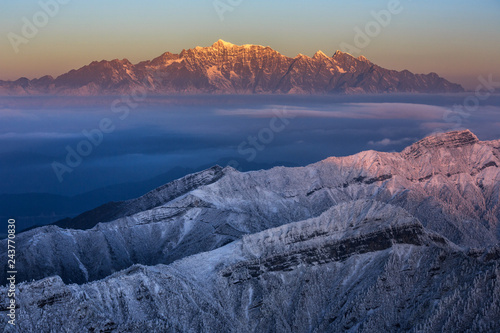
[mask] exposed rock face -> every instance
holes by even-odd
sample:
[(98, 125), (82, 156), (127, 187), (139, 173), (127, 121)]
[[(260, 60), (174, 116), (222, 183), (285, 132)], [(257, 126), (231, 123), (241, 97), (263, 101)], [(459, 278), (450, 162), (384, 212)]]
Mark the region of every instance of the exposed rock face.
[(457, 147), (471, 145), (479, 142), (479, 139), (471, 132), (467, 130), (463, 131), (454, 131), (442, 134), (438, 136), (431, 136), (423, 139), (411, 146), (404, 150), (403, 153), (412, 158), (416, 158), (423, 154), (430, 149), (437, 148), (455, 148)]
[(54, 79), (49, 76), (33, 80), (22, 78), (16, 81), (0, 81), (0, 95), (52, 94), (73, 95), (95, 95), (124, 94), (139, 91), (161, 94), (193, 94), (204, 93), (227, 94), (252, 94), (256, 93), (303, 94), (355, 93), (388, 93), (392, 92), (425, 93), (460, 92), (464, 90), (460, 85), (451, 83), (435, 74), (413, 74), (406, 70), (400, 72), (379, 67), (363, 57), (355, 58), (349, 54), (338, 51), (330, 58), (319, 50), (312, 58), (301, 54), (293, 58), (286, 57), (271, 48), (257, 45), (247, 45), (239, 46), (220, 40), (211, 46), (184, 50), (179, 54), (165, 53), (157, 58), (134, 65), (126, 59), (118, 60), (94, 62), (77, 70), (73, 70)]

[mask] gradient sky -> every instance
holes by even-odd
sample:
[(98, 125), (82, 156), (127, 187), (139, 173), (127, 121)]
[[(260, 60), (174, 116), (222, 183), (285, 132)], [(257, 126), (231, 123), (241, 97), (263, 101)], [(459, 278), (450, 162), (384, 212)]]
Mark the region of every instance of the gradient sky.
[[(71, 0), (59, 10), (28, 44), (19, 46), (20, 52), (15, 54), (6, 35), (11, 31), (20, 35), (24, 16), (31, 20), (33, 15), (41, 10), (38, 0), (2, 1), (0, 8), (0, 79), (34, 78), (47, 74), (56, 76), (74, 68), (78, 68), (95, 60), (125, 58), (134, 63), (156, 57), (166, 51), (177, 53), (186, 48), (211, 45), (220, 38), (236, 44), (250, 43), (270, 46), (285, 55), (292, 57), (300, 53), (311, 56), (319, 49), (331, 56), (343, 43), (354, 44), (355, 27), (363, 28), (373, 19), (371, 12), (387, 8), (389, 0), (346, 1), (332, 0), (301, 1), (295, 0), (266, 1), (262, 0), (244, 0), (230, 12), (226, 12), (222, 22), (214, 8), (213, 0), (197, 1), (175, 1), (159, 0), (139, 1), (125, 0), (119, 1)], [(467, 1), (463, 0), (400, 0), (403, 12), (393, 16), (390, 24), (381, 30), (360, 53), (375, 63), (387, 68), (400, 70), (407, 69), (416, 73), (436, 72), (449, 80), (460, 83), (470, 89), (478, 85), (478, 76), (493, 75), (500, 82), (500, 0)], [(219, 0), (225, 4), (229, 0)], [(56, 0), (40, 0), (47, 2)]]

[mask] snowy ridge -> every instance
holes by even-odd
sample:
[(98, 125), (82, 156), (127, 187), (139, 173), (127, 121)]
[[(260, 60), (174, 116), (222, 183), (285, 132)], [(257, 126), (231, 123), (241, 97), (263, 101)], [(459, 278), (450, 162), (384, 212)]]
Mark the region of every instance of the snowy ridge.
[(454, 131), (446, 133), (430, 136), (421, 140), (409, 147), (404, 150), (402, 154), (416, 158), (424, 153), (425, 149), (440, 148), (453, 148), (470, 145), (474, 144), (479, 142), (479, 140), (469, 129), (464, 131)]
[[(84, 230), (45, 226), (16, 236), (18, 280), (37, 281), (19, 284), (17, 332), (83, 331), (121, 332), (167, 331), (172, 332), (314, 332), (337, 331), (364, 332), (495, 332), (500, 330), (500, 159), (500, 140), (480, 141), (469, 131), (457, 131), (427, 137), (397, 154), (368, 151), (345, 157), (333, 157), (305, 167), (272, 169), (242, 173), (230, 168), (215, 167), (165, 185), (110, 213), (120, 217)], [(88, 213), (82, 223), (94, 225), (110, 212), (97, 209)], [(16, 331), (7, 325), (7, 316), (0, 316), (6, 332)], [(6, 303), (0, 303), (0, 312), (7, 310)]]
[[(500, 176), (499, 141), (477, 141), (469, 131), (449, 133), (443, 137), (423, 139), (442, 144), (421, 148), (426, 145), (419, 142), (399, 153), (385, 153), (369, 151), (341, 158), (333, 157), (305, 167), (293, 168), (278, 167), (273, 169), (242, 173), (230, 168), (216, 167), (168, 184), (140, 198), (105, 209), (101, 208), (82, 214), (82, 230), (63, 229), (55, 226), (41, 227), (18, 235), (19, 255), (16, 262), (20, 269), (18, 280), (30, 280), (58, 274), (66, 282), (81, 283), (100, 279), (134, 264), (152, 265), (167, 264), (190, 255), (212, 250), (248, 235), (295, 222), (317, 217), (337, 205), (355, 200), (374, 200), (402, 208), (421, 222), (424, 227), (461, 246), (481, 249), (498, 244), (500, 237)], [(415, 146), (421, 153), (417, 155), (407, 152), (416, 151)], [(116, 216), (114, 220), (107, 222), (109, 216)], [(5, 273), (0, 273), (0, 278), (5, 278)]]
[(344, 260), (353, 255), (384, 250), (400, 243), (404, 244), (421, 245), (428, 244), (434, 241), (451, 246), (449, 242), (440, 236), (426, 233), (421, 223), (401, 208), (369, 200), (360, 200), (337, 205), (323, 213), (319, 217), (292, 223), (276, 228), (268, 229), (262, 232), (244, 236), (242, 240), (242, 246), (243, 252), (250, 253), (253, 259), (226, 268), (220, 272), (225, 277), (231, 277), (232, 283), (238, 283), (244, 279), (254, 278), (271, 271), (287, 271), (292, 270), (300, 265), (315, 265)]
[[(316, 218), (290, 224), (258, 233), (214, 250), (191, 256), (168, 265), (149, 267), (135, 265), (101, 280), (81, 285), (67, 285), (58, 276), (19, 285), (19, 303), (17, 328), (19, 332), (82, 331), (142, 332), (146, 331), (192, 332), (260, 332), (265, 331), (288, 332), (321, 331), (384, 332), (432, 332), (453, 331), (492, 332), (499, 329), (500, 266), (498, 260), (484, 262), (469, 256), (457, 246), (425, 229), (419, 221), (400, 208), (370, 200), (361, 200), (338, 205)], [(326, 255), (325, 247), (337, 243), (336, 251), (349, 251), (340, 257)], [(7, 316), (1, 316), (0, 321), (6, 326)], [(373, 234), (379, 238), (374, 242), (369, 242)], [(13, 332), (12, 327), (5, 326), (7, 332)]]
[(100, 222), (108, 222), (123, 217), (132, 215), (136, 213), (148, 210), (173, 200), (201, 186), (209, 184), (218, 180), (224, 175), (223, 167), (215, 166), (197, 173), (191, 174), (155, 189), (138, 198), (120, 202), (111, 202), (74, 218), (56, 223), (56, 225), (66, 228), (71, 228), (88, 229)]

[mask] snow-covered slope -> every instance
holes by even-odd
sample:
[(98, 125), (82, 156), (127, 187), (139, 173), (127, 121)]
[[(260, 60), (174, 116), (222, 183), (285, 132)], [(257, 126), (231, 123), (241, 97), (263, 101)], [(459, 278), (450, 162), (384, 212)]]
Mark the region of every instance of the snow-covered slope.
[[(429, 136), (398, 153), (369, 151), (346, 157), (333, 157), (305, 167), (273, 169), (242, 173), (230, 168), (215, 167), (174, 181), (133, 200), (105, 205), (65, 223), (75, 229), (47, 226), (21, 233), (16, 236), (17, 282), (36, 280), (18, 284), (17, 327), (9, 326), (7, 316), (0, 316), (0, 322), (5, 332), (289, 332), (498, 332), (500, 328), (500, 205), (500, 141), (481, 141), (468, 130)], [(0, 312), (6, 312), (6, 302), (1, 301)], [(5, 252), (0, 259), (7, 263)], [(6, 279), (4, 268), (0, 277)]]
[[(499, 250), (488, 256), (467, 252), (438, 234), (427, 229), (413, 216), (402, 208), (372, 200), (357, 200), (339, 204), (327, 210), (318, 217), (284, 225), (253, 234), (214, 250), (188, 257), (170, 264), (151, 267), (136, 265), (101, 280), (81, 285), (67, 285), (57, 276), (19, 285), (17, 332), (342, 332), (494, 332), (500, 330), (500, 285)], [(15, 331), (7, 322), (7, 316), (0, 316), (0, 322), (8, 333)]]
[(219, 166), (214, 166), (201, 172), (193, 173), (164, 185), (153, 190), (138, 198), (119, 202), (110, 202), (90, 211), (84, 213), (74, 218), (62, 220), (54, 224), (66, 228), (88, 229), (94, 226), (99, 222), (105, 222), (112, 221), (121, 217), (128, 216), (145, 211), (169, 202), (176, 198), (185, 194), (201, 186), (215, 182), (224, 175), (223, 168)]
[[(293, 168), (278, 167), (268, 170), (241, 173), (231, 168), (215, 167), (168, 184), (140, 198), (126, 202), (107, 205), (83, 214), (73, 226), (88, 230), (62, 228), (55, 226), (46, 226), (18, 234), (18, 280), (38, 279), (57, 274), (66, 282), (81, 283), (103, 278), (114, 272), (136, 264), (150, 265), (170, 263), (178, 259), (201, 252), (212, 250), (249, 234), (318, 216), (335, 205), (355, 200), (368, 199), (388, 203), (402, 208), (420, 220), (425, 227), (461, 246), (478, 248), (498, 244), (500, 237), (500, 141), (481, 142), (469, 131), (457, 131), (426, 138), (398, 153), (386, 153), (369, 151), (346, 157), (333, 157), (305, 167)], [(0, 258), (6, 262), (5, 253), (1, 253)], [(0, 278), (5, 278), (5, 271), (0, 274)]]

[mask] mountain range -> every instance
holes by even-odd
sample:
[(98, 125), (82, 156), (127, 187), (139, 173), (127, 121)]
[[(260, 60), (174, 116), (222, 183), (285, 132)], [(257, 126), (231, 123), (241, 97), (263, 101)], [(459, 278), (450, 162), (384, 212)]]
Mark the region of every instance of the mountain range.
[(239, 46), (220, 40), (209, 47), (197, 47), (175, 54), (167, 52), (152, 60), (133, 64), (128, 59), (94, 62), (79, 69), (70, 71), (55, 78), (47, 76), (31, 80), (23, 78), (13, 81), (0, 81), (0, 95), (75, 95), (79, 96), (129, 94), (140, 92), (154, 94), (336, 94), (385, 93), (449, 93), (465, 91), (460, 85), (449, 82), (435, 73), (425, 74), (414, 74), (406, 70), (400, 71), (385, 69), (371, 62), (363, 56), (355, 57), (349, 54), (338, 51), (330, 57), (318, 50), (312, 58), (301, 54), (291, 58), (283, 55), (271, 48), (258, 45), (245, 45)]
[[(241, 172), (229, 167), (216, 166), (178, 179), (135, 199), (107, 204), (73, 219), (20, 233), (16, 238), (18, 281), (32, 281), (19, 284), (17, 328), (24, 332), (75, 331), (104, 332), (264, 332), (499, 332), (500, 325), (500, 140), (481, 141), (469, 130), (431, 135), (398, 152), (365, 151), (351, 156), (330, 158), (304, 167), (277, 167), (267, 170)], [(0, 324), (7, 325), (8, 316), (0, 316)], [(0, 253), (1, 262), (7, 262), (6, 253)], [(0, 311), (6, 311), (7, 303), (0, 303)], [(6, 279), (5, 269), (0, 272), (0, 279)]]

